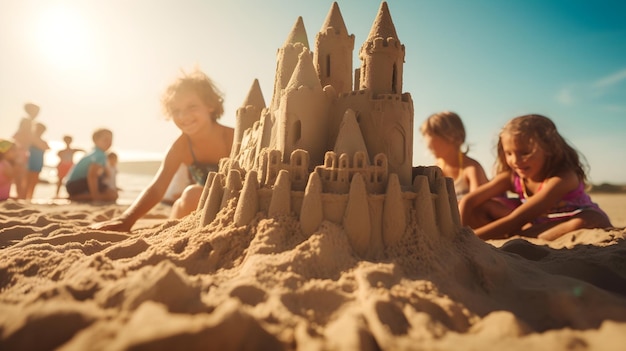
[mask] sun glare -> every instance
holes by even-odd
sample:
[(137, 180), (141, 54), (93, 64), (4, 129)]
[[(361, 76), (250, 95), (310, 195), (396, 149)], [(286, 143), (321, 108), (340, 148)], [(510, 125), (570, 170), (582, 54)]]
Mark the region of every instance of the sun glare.
[(89, 27), (85, 20), (76, 10), (66, 7), (55, 7), (48, 9), (41, 13), (37, 28), (37, 37), (38, 45), (45, 60), (57, 68), (68, 68), (87, 65), (91, 57), (89, 47), (89, 37), (88, 33)]

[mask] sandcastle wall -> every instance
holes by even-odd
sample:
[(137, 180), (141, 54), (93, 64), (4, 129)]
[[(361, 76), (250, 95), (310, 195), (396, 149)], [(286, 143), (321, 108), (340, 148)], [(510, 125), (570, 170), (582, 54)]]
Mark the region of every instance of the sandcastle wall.
[[(366, 179), (373, 179), (370, 167), (374, 167), (379, 176), (386, 175), (384, 168), (384, 155), (380, 155), (380, 164), (374, 166), (352, 167), (346, 168), (334, 163), (337, 158), (332, 152), (327, 154), (330, 166), (317, 166), (314, 172), (306, 174), (306, 152), (297, 149), (291, 156), (298, 161), (287, 164), (279, 162), (259, 162), (269, 170), (260, 172), (253, 170), (246, 172), (235, 163), (222, 162), (220, 173), (211, 173), (198, 208), (201, 212), (200, 225), (207, 226), (216, 218), (219, 211), (228, 206), (235, 207), (234, 224), (240, 226), (250, 225), (260, 213), (265, 217), (276, 218), (283, 216), (296, 216), (300, 221), (302, 231), (309, 235), (317, 231), (323, 221), (329, 221), (342, 226), (346, 232), (356, 253), (364, 257), (371, 257), (384, 252), (385, 247), (397, 244), (408, 229), (409, 218), (414, 215), (419, 231), (431, 235), (453, 237), (461, 227), (459, 212), (452, 179), (443, 176), (439, 167), (415, 167), (412, 187), (402, 187), (395, 173), (387, 175), (383, 192), (372, 192), (371, 188), (377, 186), (377, 182), (371, 182)], [(347, 188), (342, 187), (336, 191), (340, 177), (327, 176), (331, 174), (340, 175), (339, 171), (346, 172)], [(281, 160), (281, 155), (273, 150), (263, 156), (267, 159)], [(409, 228), (414, 235), (415, 228)]]

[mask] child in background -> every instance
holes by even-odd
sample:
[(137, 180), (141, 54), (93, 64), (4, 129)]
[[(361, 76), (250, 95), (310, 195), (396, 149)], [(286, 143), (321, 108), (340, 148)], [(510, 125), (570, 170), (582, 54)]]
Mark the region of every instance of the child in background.
[[(608, 217), (590, 198), (585, 191), (586, 174), (577, 151), (564, 140), (551, 120), (545, 116), (531, 114), (515, 118), (508, 122), (500, 133), (497, 149), (497, 174), (495, 178), (468, 195), (461, 200), (460, 209), (463, 224), (474, 228), (476, 235), (484, 239), (503, 238), (513, 235), (537, 237), (548, 240), (553, 240), (573, 230), (587, 228), (604, 228), (612, 226)], [(497, 196), (508, 191), (515, 192), (519, 197), (519, 201), (512, 205), (497, 201)], [(492, 219), (488, 208), (497, 203), (506, 214)]]
[(118, 155), (114, 152), (109, 152), (107, 155), (107, 163), (105, 171), (106, 173), (105, 182), (109, 189), (113, 189), (117, 192), (120, 190), (117, 185), (117, 177), (118, 171), (117, 167), (118, 161)]
[(26, 199), (27, 187), (28, 161), (29, 155), (29, 149), (33, 135), (33, 121), (39, 115), (40, 107), (32, 103), (25, 103), (24, 109), (28, 117), (24, 117), (20, 120), (20, 124), (17, 131), (13, 136), (13, 140), (15, 145), (15, 153), (16, 153), (14, 165), (14, 181), (16, 189), (17, 198), (22, 199)]
[(16, 156), (16, 147), (14, 143), (8, 140), (0, 139), (0, 201), (6, 200), (10, 197), (10, 192), (14, 179), (14, 172), (15, 174), (14, 164)]
[(92, 226), (97, 229), (123, 231), (130, 231), (135, 222), (161, 201), (169, 185), (181, 164), (186, 165), (196, 183), (187, 187), (179, 198), (173, 204), (171, 218), (181, 218), (196, 209), (209, 172), (218, 170), (218, 163), (221, 158), (229, 156), (235, 131), (231, 128), (221, 125), (217, 121), (223, 113), (223, 98), (211, 80), (202, 71), (196, 70), (189, 74), (185, 73), (166, 89), (161, 101), (165, 114), (172, 119), (181, 133), (168, 150), (164, 160), (151, 183), (121, 216)]
[(428, 148), (436, 159), (436, 164), (442, 171), (444, 176), (449, 177), (453, 179), (457, 200), (459, 200), (468, 193), (475, 190), (481, 185), (488, 182), (486, 174), (479, 162), (467, 156), (470, 147), (466, 147), (466, 152), (460, 149), (465, 142), (466, 134), (462, 120), (456, 113), (448, 111), (443, 111), (429, 116), (421, 125), (420, 130), (426, 142)]
[(105, 177), (105, 169), (107, 161), (107, 157), (105, 153), (111, 146), (113, 136), (110, 130), (102, 128), (95, 131), (92, 136), (94, 144), (94, 149), (82, 157), (70, 171), (67, 177), (66, 187), (70, 200), (77, 201), (103, 201), (108, 202), (117, 200), (117, 191), (114, 189), (109, 189), (104, 181)]
[(59, 158), (59, 163), (57, 166), (57, 176), (58, 178), (56, 192), (54, 196), (58, 198), (61, 187), (64, 179), (74, 164), (74, 154), (78, 152), (84, 152), (84, 150), (70, 147), (73, 140), (71, 136), (67, 135), (62, 138), (66, 145), (65, 149), (60, 150), (57, 154)]
[(39, 177), (44, 165), (44, 154), (49, 148), (48, 143), (42, 139), (42, 135), (46, 131), (46, 127), (41, 123), (36, 123), (33, 128), (33, 133), (29, 150), (27, 184), (25, 199), (29, 200), (33, 198), (34, 190), (39, 181)]

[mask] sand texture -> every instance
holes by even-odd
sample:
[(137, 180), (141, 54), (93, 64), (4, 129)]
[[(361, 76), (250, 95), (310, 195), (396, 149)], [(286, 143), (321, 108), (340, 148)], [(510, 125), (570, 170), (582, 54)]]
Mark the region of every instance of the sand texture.
[[(360, 259), (341, 226), (326, 220), (311, 234), (305, 234), (294, 213), (268, 218), (260, 211), (248, 225), (236, 226), (234, 202), (222, 209), (207, 227), (197, 226), (201, 216), (198, 212), (182, 220), (167, 220), (167, 208), (157, 208), (138, 224), (132, 234), (91, 230), (87, 225), (119, 214), (124, 208), (118, 205), (52, 204), (34, 205), (8, 201), (0, 203), (0, 350), (448, 350), (622, 350), (626, 340), (626, 252), (624, 228), (575, 231), (552, 243), (517, 238), (488, 242), (477, 239), (470, 230), (461, 230), (452, 240), (426, 235), (409, 220), (409, 228), (398, 244), (386, 248), (384, 255), (376, 259)], [(611, 201), (623, 207), (607, 209), (609, 213), (623, 213), (626, 195), (612, 195), (600, 202), (603, 206)]]

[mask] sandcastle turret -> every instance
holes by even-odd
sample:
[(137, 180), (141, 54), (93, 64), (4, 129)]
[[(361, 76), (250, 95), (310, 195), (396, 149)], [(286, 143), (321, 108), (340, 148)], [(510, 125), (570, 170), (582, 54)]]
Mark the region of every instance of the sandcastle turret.
[(245, 131), (253, 128), (255, 122), (258, 122), (260, 118), (262, 110), (266, 107), (258, 79), (255, 79), (245, 100), (241, 107), (236, 111), (236, 120), (233, 143), (231, 151), (230, 158), (235, 158), (240, 151), (242, 141)]
[(386, 2), (382, 2), (367, 39), (361, 48), (359, 56), (362, 62), (360, 72), (360, 89), (368, 94), (372, 100), (367, 110), (361, 111), (360, 126), (371, 154), (385, 153), (389, 162), (390, 173), (397, 173), (402, 186), (410, 186), (412, 182), (413, 134), (413, 103), (410, 94), (406, 93), (402, 94), (402, 78), (405, 49), (399, 40)]
[(271, 104), (271, 110), (277, 110), (280, 99), (283, 90), (291, 79), (294, 70), (298, 62), (300, 53), (306, 48), (309, 49), (309, 46), (306, 31), (302, 17), (298, 17), (287, 38), (282, 47), (277, 50), (277, 62), (276, 75), (274, 85), (274, 89)]
[(359, 56), (362, 61), (360, 72), (360, 89), (369, 89), (374, 95), (383, 94), (402, 94), (402, 88), (403, 65), (405, 56), (405, 47), (399, 40), (386, 2), (383, 2), (381, 5), (367, 39), (361, 47)]
[(297, 149), (306, 149), (313, 164), (319, 164), (323, 162), (328, 133), (328, 108), (333, 92), (329, 98), (323, 90), (313, 65), (311, 53), (305, 48), (299, 56), (299, 61), (293, 72), (291, 79), (283, 91), (276, 121), (277, 125), (277, 132), (276, 149), (283, 151), (283, 161), (287, 161), (290, 154)]
[(330, 11), (320, 31), (316, 36), (315, 44), (314, 61), (322, 86), (332, 85), (338, 94), (346, 93), (352, 91), (352, 65), (355, 36), (352, 34), (348, 34), (345, 24), (337, 3), (333, 3)]

